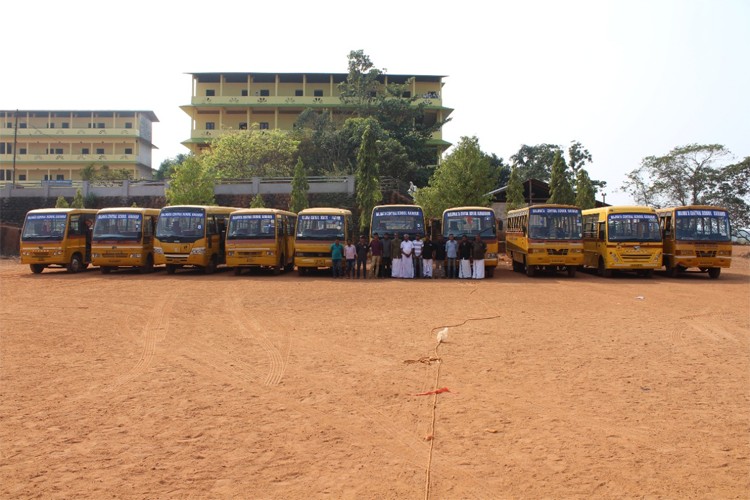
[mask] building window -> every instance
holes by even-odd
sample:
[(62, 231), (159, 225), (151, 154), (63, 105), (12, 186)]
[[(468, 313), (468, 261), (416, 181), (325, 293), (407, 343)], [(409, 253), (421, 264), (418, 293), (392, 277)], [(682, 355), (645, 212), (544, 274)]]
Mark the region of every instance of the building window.
[(18, 179), (20, 181), (26, 181), (26, 174), (19, 174)]
[(27, 124), (25, 123), (19, 123), (18, 126), (18, 128), (25, 129), (27, 128)]
[(243, 89), (241, 92), (241, 96), (245, 97), (248, 96), (248, 91), (247, 89)]
[(55, 123), (49, 123), (48, 126), (48, 128), (53, 129), (55, 128)]
[(63, 148), (56, 148), (55, 150), (55, 154), (59, 155), (63, 154)]
[(90, 148), (82, 148), (81, 150), (81, 154), (88, 155), (90, 150), (88, 149)]
[(106, 128), (105, 127), (105, 124), (100, 122), (101, 123), (97, 123), (97, 128), (102, 129)]
[(215, 89), (207, 89), (206, 88), (205, 95), (209, 97), (214, 96), (215, 96)]
[(131, 148), (125, 148), (124, 153), (127, 155), (132, 155), (133, 153), (133, 149)]
[(12, 129), (13, 127), (14, 129), (14, 126), (12, 122), (7, 122), (6, 124), (6, 128)]
[(321, 89), (317, 89), (315, 90), (314, 91), (314, 97), (322, 97), (323, 95), (323, 90)]
[(125, 129), (132, 129), (133, 127), (133, 123), (131, 122), (126, 122), (125, 125)]
[(64, 174), (56, 174), (56, 180), (59, 181), (63, 181), (64, 179)]
[(68, 126), (70, 125), (69, 122), (62, 122), (62, 124), (61, 124), (63, 129), (67, 129), (71, 128)]
[(260, 96), (270, 96), (270, 90), (268, 89), (261, 89), (260, 92)]
[(100, 155), (104, 154), (104, 148), (97, 148), (96, 150), (96, 154)]
[(240, 122), (239, 127), (240, 130), (247, 130), (248, 126), (247, 122)]
[(214, 130), (215, 128), (215, 122), (206, 122), (205, 129), (208, 130)]
[(19, 148), (19, 153), (20, 155), (24, 155), (27, 154), (27, 148)]
[(259, 128), (262, 130), (266, 130), (269, 129), (269, 123), (267, 122), (260, 122), (259, 124)]
[(405, 91), (402, 93), (402, 97), (405, 98), (410, 98), (411, 96), (411, 92), (409, 91)]
[(301, 89), (296, 89), (295, 92), (295, 96), (297, 96), (299, 97), (303, 96), (303, 90)]
[(12, 154), (12, 144), (10, 143), (0, 143), (0, 154)]

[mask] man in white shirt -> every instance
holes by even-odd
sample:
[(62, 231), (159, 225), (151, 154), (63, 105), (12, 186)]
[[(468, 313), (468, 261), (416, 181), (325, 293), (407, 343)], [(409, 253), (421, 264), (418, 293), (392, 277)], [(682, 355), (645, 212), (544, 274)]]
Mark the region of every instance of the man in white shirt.
[(414, 248), (413, 242), (409, 240), (409, 235), (405, 233), (404, 238), (400, 245), (401, 251), (401, 269), (400, 278), (413, 278), (414, 276), (413, 258)]
[(422, 265), (422, 257), (423, 243), (419, 234), (415, 234), (415, 241), (413, 242), (414, 254), (413, 264), (414, 270), (414, 278), (421, 278), (423, 266)]

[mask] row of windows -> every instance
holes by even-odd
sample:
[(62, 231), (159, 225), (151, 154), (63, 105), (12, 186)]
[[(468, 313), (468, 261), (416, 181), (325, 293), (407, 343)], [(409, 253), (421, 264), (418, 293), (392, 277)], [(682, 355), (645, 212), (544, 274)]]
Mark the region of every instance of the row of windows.
[[(206, 130), (216, 130), (216, 122), (206, 122), (205, 127)], [(259, 130), (268, 130), (270, 127), (268, 122), (259, 122)], [(247, 130), (248, 126), (247, 122), (242, 122), (238, 125), (240, 130)]]
[[(52, 155), (60, 155), (65, 154), (63, 148), (45, 148), (45, 154)], [(95, 148), (95, 154), (100, 155), (106, 154), (104, 148)], [(18, 155), (24, 155), (28, 154), (27, 148), (18, 148)], [(90, 154), (90, 148), (81, 148), (80, 154), (86, 155)], [(132, 148), (125, 148), (123, 154), (130, 155), (134, 154)], [(5, 153), (1, 150), (5, 148), (0, 148), (0, 155)], [(12, 147), (10, 147), (10, 152), (7, 154), (12, 154)]]
[[(255, 96), (268, 97), (270, 96), (270, 89), (259, 89), (261, 90), (253, 92)], [(438, 98), (438, 93), (434, 91), (423, 93), (422, 97), (426, 99), (433, 99)], [(216, 89), (205, 89), (205, 97), (212, 97), (216, 96)], [(313, 89), (313, 97), (324, 97), (324, 90), (320, 89)], [(295, 97), (301, 97), (305, 95), (303, 89), (297, 89), (293, 92)], [(405, 91), (401, 94), (403, 98), (411, 98), (411, 91)], [(241, 90), (241, 97), (248, 97), (250, 92), (246, 89)], [(368, 95), (371, 97), (376, 97), (376, 91), (370, 91)]]
[[(87, 128), (92, 129), (102, 129), (107, 128), (103, 122), (99, 122), (97, 123), (87, 123)], [(50, 122), (45, 124), (45, 128), (53, 129), (57, 128), (57, 124), (54, 122)], [(70, 129), (70, 122), (62, 122), (59, 124), (61, 129)], [(24, 129), (28, 128), (28, 124), (25, 122), (18, 122), (18, 129)], [(127, 122), (123, 125), (125, 129), (133, 129), (133, 122)], [(14, 128), (13, 122), (6, 122), (6, 128)]]

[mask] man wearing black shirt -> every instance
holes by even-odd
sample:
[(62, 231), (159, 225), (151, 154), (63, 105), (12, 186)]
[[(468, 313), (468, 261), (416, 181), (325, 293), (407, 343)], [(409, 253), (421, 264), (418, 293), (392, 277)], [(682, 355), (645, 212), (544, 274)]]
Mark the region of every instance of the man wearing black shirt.
[(424, 238), (422, 251), (423, 273), (423, 277), (431, 279), (433, 278), (433, 258), (435, 251), (435, 245), (430, 239), (427, 233)]

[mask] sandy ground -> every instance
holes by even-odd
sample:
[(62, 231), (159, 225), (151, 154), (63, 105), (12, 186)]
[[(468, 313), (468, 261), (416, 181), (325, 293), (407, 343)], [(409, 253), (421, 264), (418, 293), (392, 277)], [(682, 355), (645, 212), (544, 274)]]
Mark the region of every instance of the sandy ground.
[[(494, 278), (483, 281), (332, 280), (325, 274), (312, 277), (181, 273), (177, 275), (87, 272), (77, 275), (48, 270), (37, 276), (13, 260), (0, 261), (0, 498), (388, 498), (409, 499), (587, 497), (747, 498), (750, 487), (750, 261), (747, 248), (735, 247), (735, 264), (716, 281), (695, 273), (675, 280), (657, 274), (652, 280), (623, 276), (607, 280), (580, 272), (574, 280), (561, 275), (529, 278), (501, 266)], [(436, 344), (436, 328), (450, 325), (447, 343)], [(416, 395), (444, 387), (450, 390), (436, 395)]]

